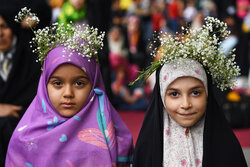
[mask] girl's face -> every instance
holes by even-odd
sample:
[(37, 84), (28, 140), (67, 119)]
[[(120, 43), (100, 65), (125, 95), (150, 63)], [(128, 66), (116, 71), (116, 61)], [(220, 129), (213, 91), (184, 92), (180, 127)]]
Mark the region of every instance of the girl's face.
[(139, 23), (140, 25), (139, 20), (139, 19), (134, 16), (131, 16), (128, 21), (127, 28), (129, 32), (136, 32), (139, 28)]
[(184, 127), (190, 127), (192, 126), (201, 119), (205, 112), (207, 103), (206, 101), (207, 97), (205, 88), (202, 82), (199, 80), (195, 78), (191, 77), (182, 77), (178, 78), (170, 84), (169, 85), (166, 91), (164, 102), (165, 102), (166, 110), (171, 117), (173, 119), (180, 125)]
[(118, 41), (120, 37), (120, 30), (117, 28), (115, 28), (111, 30), (110, 34), (110, 38), (114, 41)]
[(71, 117), (78, 113), (80, 110), (85, 104), (87, 100), (91, 90), (92, 86), (88, 77), (84, 71), (77, 67), (71, 64), (63, 64), (58, 67), (53, 73), (50, 77), (49, 81), (47, 85), (47, 89), (49, 98), (53, 106), (61, 116), (66, 117)]
[(11, 47), (13, 39), (13, 33), (11, 29), (7, 24), (4, 19), (0, 16), (0, 51), (7, 51)]
[(85, 4), (85, 0), (69, 0), (73, 7), (77, 10), (81, 9), (84, 5)]

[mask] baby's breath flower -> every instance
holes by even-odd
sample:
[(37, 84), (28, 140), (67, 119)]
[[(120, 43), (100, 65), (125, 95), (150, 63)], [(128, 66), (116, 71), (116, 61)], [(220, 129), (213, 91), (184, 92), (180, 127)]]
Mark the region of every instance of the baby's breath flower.
[(152, 65), (148, 67), (146, 71), (142, 71), (140, 75), (132, 84), (137, 81), (144, 78), (145, 80), (158, 68), (164, 64), (169, 62), (173, 60), (181, 58), (194, 59), (204, 66), (207, 71), (207, 73), (211, 75), (213, 79), (217, 84), (217, 87), (224, 91), (227, 88), (232, 88), (235, 84), (236, 78), (240, 73), (239, 67), (235, 65), (234, 59), (235, 59), (234, 48), (227, 56), (223, 49), (219, 49), (219, 45), (221, 44), (221, 39), (226, 38), (230, 33), (227, 29), (227, 25), (216, 18), (210, 17), (205, 17), (205, 23), (202, 28), (196, 29), (189, 29), (182, 27), (182, 33), (176, 33), (176, 36), (167, 35), (162, 33), (162, 37), (157, 39), (161, 42), (160, 48), (152, 51), (151, 55), (155, 55), (159, 54), (159, 49), (162, 55), (158, 61), (150, 63)]
[(26, 22), (28, 25), (32, 22), (36, 22), (34, 23), (38, 24), (40, 20), (39, 19), (36, 15), (35, 13), (31, 13), (31, 11), (30, 13), (31, 9), (27, 9), (27, 7), (23, 7), (25, 8), (22, 8), (20, 12), (19, 12), (17, 16), (15, 16), (15, 21), (20, 23), (24, 21), (26, 18)]

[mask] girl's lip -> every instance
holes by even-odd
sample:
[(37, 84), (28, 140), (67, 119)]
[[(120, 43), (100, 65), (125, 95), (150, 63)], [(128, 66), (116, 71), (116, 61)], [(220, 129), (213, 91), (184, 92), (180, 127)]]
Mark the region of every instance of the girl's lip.
[(70, 108), (75, 104), (73, 103), (62, 103), (62, 106), (66, 108)]
[(189, 117), (195, 114), (196, 113), (191, 113), (183, 114), (179, 113), (180, 115), (185, 117)]

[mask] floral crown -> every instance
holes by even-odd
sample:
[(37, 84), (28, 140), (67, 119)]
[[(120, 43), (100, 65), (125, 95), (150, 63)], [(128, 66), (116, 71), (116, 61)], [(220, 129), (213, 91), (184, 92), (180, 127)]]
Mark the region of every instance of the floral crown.
[[(145, 71), (141, 71), (139, 76), (135, 81), (130, 83), (130, 85), (134, 84), (137, 81), (142, 79), (146, 80), (156, 69), (165, 64), (173, 60), (181, 58), (188, 59), (193, 59), (199, 62), (204, 67), (208, 74), (212, 76), (213, 80), (222, 91), (228, 88), (232, 88), (235, 84), (237, 75), (240, 75), (240, 70), (234, 61), (235, 57), (234, 53), (235, 49), (231, 50), (228, 55), (225, 53), (223, 48), (220, 48), (221, 40), (227, 38), (231, 31), (227, 31), (227, 24), (215, 18), (211, 17), (205, 17), (205, 24), (201, 28), (197, 29), (186, 28), (182, 27), (182, 33), (176, 33), (175, 36), (164, 33), (161, 32), (157, 38), (161, 43), (159, 48), (155, 48), (151, 54), (151, 56), (160, 58), (156, 61), (151, 63), (150, 67), (147, 67)], [(157, 41), (153, 41), (154, 44)]]
[[(30, 42), (32, 48), (34, 48), (33, 52), (38, 54), (39, 60), (43, 66), (44, 60), (49, 51), (59, 46), (65, 46), (65, 54), (67, 49), (72, 52), (68, 55), (63, 55), (68, 57), (70, 62), (70, 57), (74, 52), (78, 52), (82, 57), (86, 57), (90, 60), (93, 56), (99, 64), (97, 53), (98, 49), (103, 49), (103, 40), (105, 33), (101, 31), (99, 36), (98, 33), (98, 29), (91, 27), (88, 25), (74, 25), (71, 21), (71, 23), (66, 25), (62, 24), (55, 23), (48, 27), (42, 28), (44, 29), (39, 29), (35, 31), (31, 25), (30, 27), (34, 33), (35, 37), (34, 36)], [(22, 22), (26, 17), (26, 23), (30, 25), (30, 21), (34, 21), (38, 24), (39, 20), (36, 14), (30, 12), (30, 10), (25, 7), (21, 9), (21, 10), (15, 18), (15, 22)]]

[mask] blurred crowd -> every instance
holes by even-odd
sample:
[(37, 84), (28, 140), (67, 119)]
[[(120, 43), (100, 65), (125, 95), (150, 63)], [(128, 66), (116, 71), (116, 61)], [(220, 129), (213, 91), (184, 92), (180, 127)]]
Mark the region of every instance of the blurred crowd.
[[(237, 80), (237, 84), (233, 91), (226, 92), (223, 96), (226, 100), (221, 100), (222, 96), (218, 96), (218, 101), (224, 104), (232, 101), (235, 105), (225, 105), (224, 109), (228, 111), (227, 117), (230, 121), (232, 114), (230, 111), (241, 106), (249, 109), (250, 83), (249, 63), (250, 61), (249, 42), (250, 26), (250, 4), (249, 0), (0, 0), (0, 115), (0, 154), (4, 155), (8, 141), (14, 128), (35, 95), (40, 74), (40, 64), (35, 62), (36, 57), (29, 47), (29, 42), (34, 35), (30, 28), (25, 22), (18, 24), (14, 22), (14, 17), (22, 7), (31, 8), (31, 12), (36, 13), (40, 20), (40, 24), (30, 24), (36, 28), (42, 28), (57, 22), (61, 23), (88, 24), (106, 32), (106, 37), (104, 43), (104, 47), (99, 53), (100, 66), (107, 93), (114, 106), (119, 110), (146, 110), (150, 96), (154, 86), (154, 76), (152, 76), (143, 84), (141, 80), (132, 86), (128, 84), (137, 78), (139, 71), (145, 70), (157, 57), (153, 59), (150, 54), (152, 49), (150, 46), (156, 47), (160, 44), (156, 42), (152, 44), (152, 39), (161, 32), (165, 32), (168, 34), (174, 34), (181, 31), (181, 26), (185, 27), (198, 28), (202, 26), (205, 17), (212, 16), (220, 19), (227, 23), (229, 29), (232, 33), (226, 40), (222, 41), (221, 47), (228, 53), (232, 48), (236, 48), (236, 61), (241, 69), (241, 75)], [(248, 118), (243, 115), (244, 119), (249, 118), (245, 122), (250, 123), (250, 115), (248, 111)]]

